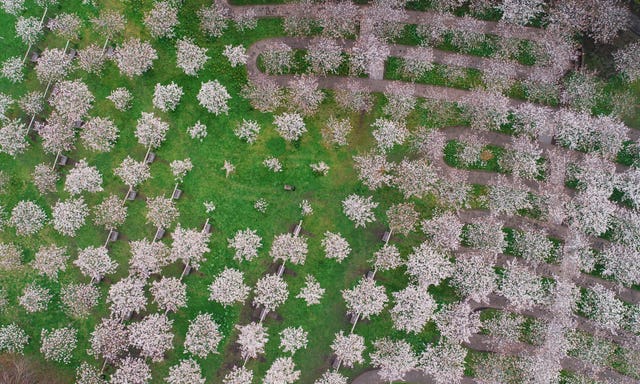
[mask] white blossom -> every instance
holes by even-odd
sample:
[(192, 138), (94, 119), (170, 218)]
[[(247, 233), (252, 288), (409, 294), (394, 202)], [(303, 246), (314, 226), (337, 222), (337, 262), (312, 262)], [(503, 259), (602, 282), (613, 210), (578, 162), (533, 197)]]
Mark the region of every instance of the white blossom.
[(41, 287), (34, 284), (30, 284), (24, 288), (22, 295), (18, 297), (18, 302), (28, 313), (41, 312), (46, 310), (49, 303), (53, 297), (48, 288)]
[(291, 357), (280, 357), (275, 360), (265, 374), (263, 381), (264, 384), (292, 384), (298, 380), (301, 372), (299, 370), (295, 370), (295, 365)]
[(80, 137), (86, 148), (99, 152), (109, 152), (114, 146), (119, 134), (119, 130), (112, 120), (110, 118), (94, 117), (90, 117), (82, 127)]
[(37, 17), (27, 17), (19, 16), (15, 24), (15, 30), (16, 36), (20, 38), (25, 45), (32, 45), (36, 43), (42, 36), (42, 25)]
[(221, 37), (227, 27), (227, 23), (228, 13), (226, 8), (220, 7), (217, 3), (213, 3), (208, 7), (203, 7), (199, 9), (197, 13), (200, 20), (200, 29), (207, 35), (213, 37)]
[(10, 156), (15, 157), (28, 149), (29, 143), (25, 138), (26, 125), (15, 118), (11, 120), (5, 121), (2, 127), (0, 127), (0, 153), (4, 152)]
[(203, 139), (207, 136), (207, 127), (199, 121), (197, 121), (194, 125), (188, 128), (187, 131), (189, 135), (192, 139), (199, 139), (202, 143)]
[(313, 172), (319, 175), (325, 176), (327, 175), (330, 168), (324, 161), (321, 161), (317, 163), (313, 163), (309, 165)]
[(262, 112), (274, 112), (283, 103), (284, 97), (284, 91), (273, 79), (266, 76), (259, 76), (254, 79), (249, 79), (248, 83), (243, 86), (241, 90), (241, 95), (245, 98), (249, 100), (253, 108)]
[(409, 332), (420, 333), (428, 321), (431, 321), (437, 305), (425, 286), (413, 285), (409, 285), (405, 289), (392, 293), (395, 304), (390, 311), (394, 325), (394, 329)]
[(435, 318), (436, 324), (441, 334), (449, 340), (468, 343), (472, 335), (478, 333), (482, 324), (480, 320), (480, 312), (474, 312), (468, 302), (458, 302), (460, 303), (446, 305), (436, 314)]
[(193, 165), (190, 158), (187, 158), (182, 160), (175, 160), (170, 163), (170, 167), (173, 175), (176, 182), (182, 182), (187, 173), (193, 169)]
[(640, 77), (640, 43), (636, 41), (629, 44), (625, 47), (617, 51), (613, 54), (617, 70), (625, 75), (629, 81), (634, 81)]
[(88, 165), (85, 159), (81, 159), (69, 172), (66, 178), (65, 183), (64, 190), (72, 195), (76, 195), (86, 191), (92, 193), (103, 191), (102, 184), (102, 176), (96, 167)]
[(143, 238), (142, 240), (129, 242), (131, 249), (131, 256), (129, 260), (129, 272), (131, 275), (138, 276), (145, 279), (151, 275), (160, 273), (162, 267), (166, 266), (169, 262), (169, 249), (164, 243), (160, 242), (149, 241)]
[(197, 96), (200, 105), (215, 115), (226, 114), (228, 113), (228, 101), (231, 97), (227, 91), (227, 89), (216, 80), (213, 80), (202, 83), (200, 90)]
[(367, 319), (374, 315), (380, 314), (384, 308), (388, 300), (384, 286), (376, 284), (375, 280), (367, 278), (361, 278), (355, 287), (349, 290), (342, 290), (341, 292), (346, 304), (348, 313), (360, 315), (362, 318)]
[(239, 139), (244, 140), (250, 144), (254, 144), (260, 131), (260, 126), (257, 121), (251, 120), (247, 120), (243, 119), (241, 123), (234, 129), (234, 133)]
[(277, 132), (281, 135), (283, 139), (290, 142), (299, 140), (302, 135), (307, 131), (305, 124), (301, 115), (297, 113), (286, 113), (286, 112), (279, 115), (276, 115), (274, 119), (274, 124), (276, 127)]
[(415, 368), (418, 362), (410, 344), (403, 340), (393, 341), (387, 338), (384, 338), (374, 341), (374, 352), (370, 353), (371, 365), (379, 368), (378, 374), (382, 380), (391, 382), (394, 381), (402, 381), (405, 374)]
[(465, 367), (465, 359), (467, 355), (467, 350), (458, 344), (447, 342), (441, 342), (435, 346), (428, 345), (421, 355), (419, 362), (419, 369), (433, 378), (436, 384), (448, 384), (459, 383), (463, 380)]
[(307, 332), (301, 327), (288, 327), (280, 332), (281, 341), (280, 342), (280, 349), (284, 352), (288, 352), (293, 355), (297, 351), (301, 349), (306, 349), (307, 345), (308, 332)]
[(100, 203), (94, 207), (94, 224), (105, 227), (108, 230), (113, 230), (125, 222), (127, 215), (127, 207), (123, 203), (121, 199), (115, 195), (111, 194)]
[(64, 307), (65, 313), (74, 318), (86, 318), (90, 315), (93, 308), (98, 305), (100, 297), (100, 291), (95, 285), (89, 284), (69, 284), (62, 287), (60, 293), (61, 301)]
[(489, 295), (493, 294), (497, 289), (497, 276), (494, 270), (494, 261), (495, 257), (489, 253), (474, 253), (463, 258), (457, 258), (455, 265), (455, 270), (452, 277), (451, 285), (459, 290), (462, 296), (478, 302), (484, 302), (488, 301)]
[(45, 211), (34, 202), (26, 200), (21, 200), (14, 207), (11, 212), (11, 216), (8, 223), (15, 228), (17, 236), (30, 236), (40, 231), (46, 222), (47, 218)]
[(363, 353), (365, 349), (364, 338), (365, 337), (352, 333), (345, 336), (343, 330), (334, 335), (334, 340), (331, 345), (332, 350), (343, 365), (350, 368), (353, 368), (355, 364), (360, 364), (364, 363)]
[(244, 273), (238, 270), (231, 268), (225, 268), (215, 279), (209, 287), (210, 294), (209, 299), (211, 301), (216, 301), (226, 306), (235, 304), (236, 303), (244, 303), (248, 296), (251, 288), (244, 284)]
[(102, 357), (108, 362), (113, 363), (117, 362), (123, 354), (127, 351), (129, 344), (129, 332), (127, 326), (116, 319), (110, 318), (103, 318), (100, 323), (96, 325), (90, 337), (91, 348), (87, 352), (91, 355), (97, 358)]
[(271, 43), (266, 47), (261, 55), (262, 62), (265, 68), (265, 73), (272, 75), (279, 75), (288, 72), (291, 67), (293, 59), (293, 51), (291, 47), (281, 42), (274, 42), (276, 43)]
[(84, 225), (89, 212), (88, 208), (82, 197), (78, 198), (73, 198), (63, 201), (56, 202), (52, 209), (53, 223), (54, 229), (66, 236), (74, 237), (78, 229)]
[(69, 253), (65, 247), (61, 247), (54, 245), (48, 246), (40, 246), (33, 259), (30, 264), (39, 274), (54, 280), (57, 280), (59, 271), (66, 271), (66, 264), (70, 257)]
[(246, 50), (242, 45), (235, 46), (231, 45), (226, 45), (224, 49), (222, 54), (230, 61), (231, 67), (235, 67), (239, 65), (245, 65), (247, 61), (248, 57)]
[(207, 48), (200, 47), (194, 43), (192, 39), (186, 37), (177, 41), (176, 46), (177, 66), (184, 71), (185, 74), (192, 76), (197, 76), (197, 72), (202, 69), (209, 58), (207, 55)]
[(223, 384), (251, 384), (253, 381), (253, 372), (244, 367), (234, 366), (229, 373), (225, 376), (223, 380)]
[(268, 335), (264, 326), (260, 323), (253, 322), (242, 326), (237, 324), (235, 327), (239, 332), (237, 343), (240, 345), (240, 351), (243, 359), (253, 358), (257, 358), (258, 355), (264, 353), (264, 347), (268, 340)]
[(176, 365), (170, 367), (169, 374), (164, 380), (169, 384), (205, 384), (205, 379), (202, 375), (200, 367), (196, 361), (192, 359), (188, 359), (186, 360), (182, 360)]
[(0, 69), (0, 75), (8, 80), (13, 83), (18, 83), (23, 81), (24, 77), (22, 60), (19, 56), (15, 56), (9, 58), (2, 63), (2, 67)]
[(168, 1), (161, 1), (155, 3), (153, 7), (149, 12), (145, 14), (144, 21), (145, 26), (149, 29), (150, 35), (154, 38), (169, 38), (174, 37), (175, 33), (174, 29), (179, 24), (178, 15), (178, 9)]
[(383, 154), (373, 153), (353, 157), (354, 163), (354, 167), (358, 172), (358, 176), (361, 182), (371, 190), (375, 190), (381, 187), (390, 185), (394, 177), (390, 173), (394, 170), (395, 165), (387, 160), (387, 157)]
[(252, 230), (248, 228), (245, 230), (241, 230), (237, 231), (233, 238), (228, 238), (229, 248), (235, 249), (234, 259), (240, 262), (244, 260), (250, 261), (258, 256), (258, 249), (262, 247), (262, 238), (258, 235), (256, 230)]
[(72, 263), (79, 268), (82, 274), (92, 279), (92, 281), (100, 281), (105, 275), (115, 273), (118, 264), (109, 257), (107, 247), (97, 247), (89, 246), (78, 251), (78, 258)]
[(266, 275), (259, 279), (255, 286), (253, 304), (256, 306), (263, 306), (267, 311), (271, 311), (275, 310), (287, 300), (289, 293), (287, 284), (282, 277), (275, 274), (269, 274), (271, 275)]
[(133, 97), (130, 92), (130, 91), (123, 87), (120, 87), (113, 90), (107, 98), (109, 100), (114, 103), (115, 108), (120, 111), (124, 111), (130, 108)]
[(143, 280), (133, 277), (126, 277), (115, 283), (110, 286), (106, 302), (110, 304), (110, 309), (113, 316), (120, 319), (126, 319), (135, 312), (140, 312), (146, 308), (147, 300), (144, 291), (145, 282)]
[(131, 188), (133, 188), (151, 177), (150, 172), (149, 165), (144, 162), (139, 162), (134, 160), (128, 155), (122, 162), (118, 168), (114, 169), (114, 174), (120, 178), (123, 182)]
[(173, 233), (173, 241), (170, 256), (171, 260), (180, 260), (184, 265), (195, 269), (199, 269), (200, 265), (205, 259), (204, 255), (211, 250), (208, 246), (209, 238), (209, 234), (199, 230), (182, 228), (180, 224), (178, 224)]
[(343, 211), (346, 216), (352, 221), (353, 221), (356, 227), (366, 227), (366, 224), (375, 221), (375, 217), (373, 211), (378, 205), (378, 203), (372, 201), (372, 196), (366, 197), (367, 198), (354, 194), (350, 195), (342, 201)]
[(309, 75), (299, 75), (301, 76), (296, 76), (288, 82), (288, 102), (289, 109), (300, 113), (306, 116), (314, 114), (317, 110), (324, 97), (324, 93), (319, 87), (317, 78)]
[(163, 277), (158, 281), (154, 281), (151, 285), (150, 292), (153, 296), (155, 302), (159, 308), (166, 311), (177, 312), (179, 308), (186, 307), (187, 303), (186, 290), (186, 285), (176, 278), (172, 277)]
[(382, 151), (388, 151), (396, 145), (400, 145), (403, 144), (409, 133), (404, 123), (400, 121), (395, 121), (379, 118), (372, 124), (373, 129), (373, 136), (378, 144), (378, 148)]
[(276, 261), (281, 259), (284, 263), (288, 261), (294, 264), (299, 265), (304, 264), (308, 252), (308, 248), (306, 240), (304, 237), (294, 236), (290, 233), (286, 233), (275, 236), (269, 254)]
[(447, 254), (434, 248), (429, 242), (424, 242), (417, 247), (413, 247), (413, 251), (408, 257), (406, 264), (407, 268), (407, 272), (420, 286), (425, 287), (432, 285), (439, 285), (441, 281), (451, 276), (454, 270), (454, 266), (449, 259)]
[(184, 93), (182, 87), (178, 86), (174, 81), (166, 85), (163, 85), (159, 83), (156, 84), (154, 93), (153, 102), (154, 107), (160, 110), (165, 112), (170, 111), (174, 111), (179, 104), (180, 100)]
[(316, 74), (321, 75), (326, 75), (330, 73), (335, 74), (342, 61), (342, 49), (335, 40), (323, 37), (318, 37), (312, 39), (308, 47), (307, 46), (306, 60), (310, 63), (312, 71)]
[(140, 40), (136, 38), (131, 38), (115, 49), (114, 60), (121, 73), (130, 78), (141, 75), (153, 66), (153, 61), (159, 58), (156, 51), (149, 42)]
[(111, 376), (110, 381), (111, 384), (147, 384), (152, 379), (151, 370), (143, 358), (136, 358), (128, 356), (121, 360), (119, 365)]
[(278, 158), (272, 157), (268, 157), (263, 161), (263, 165), (266, 167), (271, 171), (275, 173), (283, 171), (282, 170), (282, 165)]
[(62, 327), (64, 328), (51, 329), (53, 330), (42, 329), (41, 334), (41, 344), (40, 351), (43, 355), (45, 359), (61, 363), (70, 364), (71, 356), (77, 345), (77, 329), (69, 327)]
[(313, 275), (305, 275), (305, 284), (300, 291), (296, 297), (304, 300), (308, 306), (315, 304), (319, 304), (321, 299), (325, 292), (325, 289), (321, 287), (319, 283)]
[(157, 117), (152, 113), (142, 112), (141, 116), (137, 121), (135, 135), (138, 140), (138, 142), (146, 147), (155, 148), (159, 147), (166, 138), (166, 134), (169, 129), (169, 124), (158, 117)]
[(136, 348), (140, 349), (142, 357), (148, 357), (154, 362), (159, 362), (163, 360), (165, 353), (173, 348), (172, 342), (174, 337), (172, 329), (173, 320), (168, 319), (166, 315), (162, 314), (152, 314), (147, 316), (139, 322), (132, 323), (129, 327), (130, 332), (129, 339), (131, 345)]
[(16, 269), (21, 266), (22, 251), (19, 247), (12, 243), (0, 243), (0, 270), (8, 271)]
[(211, 314), (199, 314), (193, 319), (189, 321), (189, 326), (184, 343), (185, 352), (204, 359), (210, 354), (217, 354), (217, 347), (222, 339), (222, 335), (219, 329), (219, 325), (215, 321)]
[(23, 354), (24, 347), (28, 344), (29, 340), (28, 336), (24, 330), (14, 323), (0, 326), (0, 351), (9, 353), (14, 354)]

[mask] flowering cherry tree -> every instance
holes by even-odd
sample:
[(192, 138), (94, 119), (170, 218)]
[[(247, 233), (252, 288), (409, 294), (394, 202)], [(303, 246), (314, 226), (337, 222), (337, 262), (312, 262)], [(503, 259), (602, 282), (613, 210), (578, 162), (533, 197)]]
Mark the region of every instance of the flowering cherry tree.
[(235, 327), (239, 332), (237, 343), (240, 345), (240, 351), (242, 358), (246, 360), (250, 358), (257, 358), (258, 355), (264, 353), (264, 347), (268, 340), (268, 335), (264, 326), (260, 323), (253, 322), (242, 326), (237, 324)]
[(228, 9), (221, 7), (216, 3), (213, 3), (209, 6), (200, 8), (197, 13), (200, 20), (200, 29), (207, 35), (213, 37), (221, 37), (227, 27), (228, 19)]
[(504, 273), (500, 281), (498, 289), (498, 293), (505, 297), (509, 301), (509, 305), (513, 307), (516, 311), (521, 311), (526, 309), (530, 309), (545, 302), (546, 294), (544, 287), (540, 278), (535, 274), (529, 271), (527, 267), (519, 265), (514, 260), (505, 267)]
[(494, 293), (498, 288), (497, 281), (497, 276), (494, 269), (494, 261), (495, 257), (490, 253), (482, 253), (478, 254), (474, 253), (463, 258), (459, 258), (456, 262), (451, 282), (452, 286), (458, 289), (462, 296), (478, 302), (487, 302), (490, 295)]
[(325, 252), (325, 257), (330, 259), (334, 259), (340, 264), (344, 259), (348, 257), (351, 252), (351, 248), (349, 244), (345, 238), (339, 233), (333, 233), (328, 231), (324, 233), (324, 237), (321, 241), (321, 244)]
[(276, 42), (268, 44), (261, 56), (264, 67), (267, 74), (276, 75), (288, 72), (292, 65), (293, 57), (293, 51), (291, 47), (281, 42)]
[(136, 38), (131, 38), (115, 49), (114, 57), (116, 65), (117, 65), (121, 73), (130, 78), (141, 75), (153, 67), (153, 61), (158, 58), (156, 51), (149, 42), (140, 40)]
[(230, 61), (231, 67), (235, 67), (239, 65), (243, 65), (247, 63), (248, 56), (246, 53), (246, 49), (241, 45), (236, 46), (230, 45), (226, 45), (224, 49), (222, 54)]
[(265, 374), (263, 381), (264, 384), (292, 384), (298, 380), (301, 372), (299, 370), (295, 370), (295, 365), (291, 357), (278, 357), (272, 364)]
[(463, 225), (458, 216), (450, 212), (444, 212), (429, 219), (422, 221), (421, 226), (423, 231), (434, 245), (441, 248), (456, 251), (460, 246), (460, 237), (462, 233)]
[(53, 223), (54, 229), (64, 235), (72, 237), (76, 235), (77, 230), (81, 228), (84, 224), (89, 212), (88, 208), (82, 197), (78, 198), (73, 198), (63, 201), (56, 202), (52, 209)]
[(65, 364), (69, 364), (71, 359), (72, 354), (76, 347), (77, 343), (77, 329), (69, 327), (62, 327), (64, 328), (50, 329), (52, 330), (42, 329), (41, 334), (41, 344), (40, 351), (43, 355), (45, 359)]
[(95, 327), (89, 339), (90, 347), (87, 352), (96, 358), (101, 357), (108, 363), (113, 364), (117, 362), (128, 349), (129, 341), (129, 331), (126, 325), (116, 319), (110, 318), (103, 318)]
[(408, 257), (406, 264), (407, 268), (407, 272), (420, 286), (425, 287), (432, 285), (439, 285), (441, 281), (451, 276), (454, 270), (454, 266), (449, 259), (449, 255), (439, 250), (435, 249), (429, 242), (424, 242), (417, 247), (413, 247), (413, 251)]
[(164, 354), (173, 347), (172, 343), (174, 336), (172, 329), (173, 320), (168, 319), (166, 315), (162, 314), (152, 314), (147, 316), (142, 320), (136, 323), (132, 323), (129, 327), (130, 332), (129, 337), (130, 345), (141, 350), (141, 356), (150, 358), (154, 362), (159, 362), (164, 360)]
[(73, 196), (81, 193), (85, 191), (92, 193), (103, 191), (102, 184), (102, 176), (95, 166), (89, 166), (85, 159), (81, 159), (69, 172), (66, 179), (64, 188), (66, 192), (68, 192)]
[(263, 112), (273, 112), (281, 105), (284, 99), (284, 90), (272, 79), (265, 76), (259, 76), (254, 79), (249, 79), (248, 83), (243, 86), (241, 90), (241, 95), (245, 98), (249, 100), (253, 108)]
[(110, 286), (107, 299), (107, 303), (109, 303), (112, 315), (120, 319), (128, 319), (133, 313), (142, 311), (146, 308), (147, 300), (144, 291), (145, 282), (143, 280), (133, 277), (126, 277)]
[(350, 195), (342, 201), (343, 211), (346, 216), (352, 221), (354, 222), (356, 227), (366, 227), (366, 224), (375, 221), (375, 216), (373, 210), (379, 205), (372, 200), (372, 196), (366, 197), (354, 194)]
[(281, 341), (280, 342), (280, 349), (284, 352), (288, 352), (293, 355), (297, 351), (301, 349), (306, 349), (307, 345), (308, 332), (307, 332), (301, 327), (288, 327), (280, 332)]
[(234, 134), (239, 138), (246, 141), (247, 143), (252, 144), (256, 141), (261, 128), (258, 122), (251, 120), (247, 120), (243, 119), (241, 123), (234, 129)]
[(362, 318), (367, 319), (382, 312), (388, 300), (384, 286), (377, 285), (374, 279), (363, 278), (351, 289), (341, 291), (346, 304), (348, 313), (361, 316)]
[(133, 159), (128, 155), (114, 171), (114, 174), (120, 178), (131, 190), (151, 177), (149, 165), (144, 162), (139, 162)]
[(211, 314), (205, 314), (198, 314), (194, 319), (190, 320), (188, 329), (184, 343), (185, 349), (185, 353), (189, 353), (200, 358), (205, 359), (210, 354), (218, 354), (217, 349), (219, 344), (222, 339), (222, 335), (219, 329), (219, 325), (216, 323)]
[(234, 366), (229, 373), (225, 376), (223, 380), (223, 384), (251, 384), (253, 381), (253, 372), (244, 367)]
[(238, 270), (231, 268), (225, 268), (216, 278), (213, 283), (209, 287), (210, 294), (209, 299), (211, 301), (217, 301), (224, 305), (231, 305), (237, 302), (242, 304), (246, 300), (250, 292), (250, 288), (244, 284), (244, 273)]
[(385, 152), (397, 145), (403, 144), (409, 133), (404, 123), (400, 121), (395, 121), (379, 118), (372, 124), (373, 129), (373, 136), (377, 143), (380, 150)]
[(263, 306), (267, 311), (271, 311), (275, 310), (287, 300), (289, 293), (287, 284), (282, 277), (275, 274), (269, 274), (271, 275), (266, 275), (259, 279), (254, 290), (255, 295), (252, 303), (256, 306)]
[(90, 117), (84, 124), (80, 133), (80, 137), (85, 147), (98, 152), (109, 152), (114, 146), (119, 134), (119, 130), (112, 120), (110, 118), (94, 117)]
[(133, 97), (130, 91), (123, 87), (120, 87), (113, 90), (107, 98), (109, 100), (113, 103), (116, 109), (120, 111), (124, 111), (130, 108)]
[(379, 368), (378, 374), (382, 380), (389, 381), (402, 381), (405, 374), (415, 368), (418, 362), (410, 344), (403, 340), (393, 341), (387, 338), (377, 339), (373, 344), (374, 348), (374, 352), (370, 353), (371, 364), (375, 367)]
[(283, 139), (290, 142), (299, 140), (303, 133), (307, 131), (305, 124), (301, 115), (297, 113), (286, 113), (286, 112), (279, 115), (276, 115), (274, 119), (274, 124), (276, 127), (277, 132), (281, 135)]
[(48, 246), (40, 246), (33, 259), (30, 264), (39, 274), (54, 280), (57, 280), (59, 271), (66, 271), (66, 264), (70, 257), (67, 248), (54, 245), (50, 245)]
[(338, 105), (344, 109), (354, 112), (366, 112), (371, 110), (373, 103), (372, 94), (368, 88), (353, 80), (349, 80), (343, 88), (337, 89), (335, 91), (335, 99)]
[(363, 353), (365, 349), (364, 337), (353, 333), (345, 336), (343, 330), (334, 335), (334, 340), (331, 345), (332, 350), (341, 363), (350, 368), (353, 368), (355, 364), (360, 364), (364, 363)]
[(308, 251), (307, 243), (304, 237), (294, 236), (290, 233), (285, 233), (276, 236), (273, 241), (269, 254), (275, 260), (273, 261), (282, 260), (283, 264), (287, 261), (297, 265), (304, 264)]
[(20, 200), (14, 207), (11, 212), (11, 215), (8, 222), (11, 226), (15, 227), (16, 235), (21, 236), (30, 236), (40, 231), (46, 222), (47, 218), (45, 211), (34, 202), (26, 200)]
[(159, 83), (156, 84), (154, 93), (153, 102), (154, 107), (160, 110), (165, 112), (170, 111), (174, 111), (178, 105), (183, 94), (184, 93), (182, 87), (178, 86), (174, 81), (166, 85), (163, 85)]
[(375, 190), (381, 187), (391, 185), (393, 178), (391, 174), (396, 165), (388, 161), (386, 155), (373, 152), (368, 154), (353, 157), (354, 163), (354, 167), (358, 172), (358, 176), (361, 182), (371, 190)]
[(175, 27), (179, 24), (178, 15), (178, 10), (170, 1), (161, 1), (155, 3), (153, 7), (145, 16), (143, 21), (145, 25), (149, 30), (150, 34), (153, 38), (170, 38), (175, 36)]
[(15, 354), (23, 354), (24, 347), (28, 344), (29, 338), (25, 331), (14, 323), (0, 326), (0, 351)]
[(165, 310), (165, 313), (170, 311), (176, 313), (178, 309), (187, 306), (186, 285), (176, 278), (172, 277), (163, 277), (158, 281), (154, 281), (151, 286), (150, 291), (159, 308)]
[(431, 321), (437, 305), (425, 286), (413, 285), (409, 285), (405, 289), (392, 293), (395, 304), (390, 311), (392, 320), (393, 320), (395, 329), (407, 332), (420, 333), (428, 321)]
[(100, 298), (100, 291), (94, 284), (72, 284), (74, 283), (62, 286), (60, 293), (60, 297), (65, 313), (71, 317), (81, 319), (86, 318), (90, 315), (93, 308), (97, 305)]
[(319, 75), (325, 75), (329, 73), (336, 73), (338, 68), (342, 61), (342, 50), (335, 40), (324, 37), (318, 37), (313, 39), (312, 40), (307, 49), (306, 59), (310, 64), (313, 72)]
[(442, 336), (445, 336), (447, 339), (462, 343), (463, 342), (468, 343), (472, 335), (478, 333), (481, 326), (480, 315), (478, 312), (474, 312), (468, 302), (458, 302), (460, 303), (446, 305), (436, 314), (435, 318), (436, 324)]
[(169, 128), (169, 124), (157, 117), (152, 113), (142, 112), (141, 116), (137, 121), (135, 135), (139, 143), (150, 149), (159, 147), (166, 138), (166, 133)]
[(97, 18), (90, 19), (90, 21), (93, 25), (96, 32), (100, 34), (105, 40), (103, 47), (104, 51), (110, 39), (114, 38), (114, 37), (123, 33), (126, 26), (126, 18), (120, 13), (113, 10), (101, 10)]
[(129, 260), (130, 274), (145, 279), (151, 275), (160, 273), (162, 267), (166, 266), (169, 262), (169, 249), (164, 243), (160, 242), (149, 241), (145, 239), (136, 241), (132, 241), (129, 243), (131, 248), (131, 257)]
[(182, 360), (176, 365), (169, 368), (169, 374), (164, 380), (169, 384), (205, 384), (205, 379), (202, 375), (201, 368), (195, 360), (191, 359), (185, 359), (187, 360)]
[(29, 145), (28, 141), (26, 141), (24, 133), (26, 129), (26, 125), (18, 120), (16, 118), (3, 123), (3, 125), (0, 129), (0, 153), (5, 153), (10, 156), (15, 157), (25, 151)]
[(258, 235), (256, 230), (252, 230), (248, 228), (245, 230), (240, 230), (235, 233), (234, 237), (228, 239), (229, 248), (235, 249), (234, 259), (238, 261), (244, 261), (242, 260), (250, 261), (258, 256), (258, 251), (262, 246), (262, 238)]
[(72, 263), (79, 268), (81, 273), (86, 276), (91, 278), (91, 282), (99, 282), (105, 275), (114, 273), (118, 265), (116, 261), (113, 260), (109, 257), (107, 248), (103, 246), (101, 247), (97, 247), (89, 246), (89, 247), (78, 250), (78, 258)]
[(176, 46), (177, 66), (184, 71), (185, 74), (192, 76), (197, 76), (197, 72), (202, 69), (209, 58), (207, 55), (207, 48), (200, 47), (194, 43), (192, 39), (186, 37), (177, 41)]
[(173, 241), (170, 256), (171, 260), (181, 260), (185, 267), (183, 271), (183, 276), (190, 268), (199, 269), (200, 265), (204, 260), (204, 255), (211, 250), (208, 246), (209, 238), (209, 234), (205, 232), (187, 228), (187, 230), (178, 224), (173, 234)]
[(127, 207), (122, 202), (122, 200), (115, 195), (111, 194), (100, 203), (94, 207), (94, 224), (101, 226), (110, 231), (121, 225), (125, 222), (127, 215)]
[(167, 228), (179, 217), (179, 212), (173, 199), (167, 198), (163, 196), (159, 196), (147, 200), (147, 222), (152, 224), (157, 228)]
[(308, 306), (315, 304), (319, 304), (321, 299), (325, 292), (325, 289), (321, 287), (319, 283), (316, 278), (312, 275), (305, 275), (305, 284), (300, 291), (296, 297), (304, 300)]
[(197, 98), (201, 106), (208, 110), (209, 112), (215, 114), (213, 115), (227, 114), (229, 109), (228, 105), (228, 101), (231, 97), (226, 88), (216, 80), (212, 80), (202, 83), (199, 93), (197, 94)]
[(115, 384), (147, 384), (151, 379), (151, 370), (150, 368), (144, 359), (128, 356), (122, 359), (118, 367), (110, 378), (110, 383)]
[(23, 307), (27, 313), (32, 313), (45, 311), (53, 296), (48, 288), (41, 287), (34, 284), (29, 284), (24, 289), (21, 296), (18, 297), (18, 304)]
[(319, 87), (317, 78), (309, 75), (301, 75), (295, 77), (288, 82), (288, 94), (289, 108), (306, 116), (315, 114), (320, 104), (324, 98), (324, 94)]
[(54, 48), (46, 48), (39, 57), (35, 67), (36, 74), (40, 83), (47, 84), (57, 81), (65, 77), (71, 68), (71, 60), (62, 49)]
[(436, 384), (441, 384), (460, 383), (464, 377), (465, 361), (467, 354), (467, 350), (458, 344), (454, 343), (440, 341), (436, 346), (428, 345), (420, 356), (418, 368), (425, 373), (431, 376)]

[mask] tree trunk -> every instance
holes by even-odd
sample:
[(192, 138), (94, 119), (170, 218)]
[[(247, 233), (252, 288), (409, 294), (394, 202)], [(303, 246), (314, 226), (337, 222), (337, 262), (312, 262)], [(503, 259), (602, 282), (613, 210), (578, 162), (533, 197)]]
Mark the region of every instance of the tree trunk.
[(109, 38), (107, 37), (103, 46), (102, 53), (103, 57), (104, 56), (108, 42), (109, 42)]
[(32, 44), (29, 44), (26, 52), (23, 58), (22, 63), (24, 65), (28, 56), (29, 53), (32, 46)]
[(55, 158), (52, 166), (52, 170), (55, 169), (56, 164), (61, 152), (62, 151), (58, 151)]

